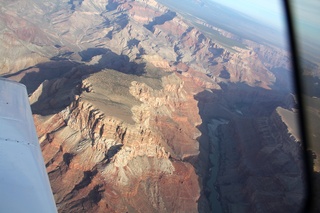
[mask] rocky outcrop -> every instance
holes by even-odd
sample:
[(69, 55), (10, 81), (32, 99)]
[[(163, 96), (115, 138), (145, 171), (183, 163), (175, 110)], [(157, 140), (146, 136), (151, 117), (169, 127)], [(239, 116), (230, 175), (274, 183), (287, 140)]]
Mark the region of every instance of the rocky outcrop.
[[(248, 84), (253, 86), (257, 86), (267, 88), (275, 82), (275, 78), (273, 74), (268, 70), (258, 58), (258, 54), (253, 51), (249, 50), (239, 50), (242, 54), (233, 54), (229, 61), (225, 66), (227, 71), (230, 73), (230, 80), (233, 82), (244, 82)], [(268, 82), (264, 81), (268, 78)], [(256, 76), (253, 79), (252, 76)]]
[[(288, 210), (301, 201), (301, 165), (298, 165), (299, 147), (289, 136), (274, 110), (278, 105), (290, 110), (293, 106), (292, 97), (284, 92), (271, 90), (279, 79), (272, 69), (279, 68), (288, 69), (288, 54), (284, 51), (243, 39), (228, 32), (215, 28), (222, 36), (245, 43), (246, 47), (225, 48), (194, 25), (190, 24), (184, 17), (153, 0), (126, 1), (122, 0), (73, 0), (69, 1), (47, 0), (40, 1), (25, 0), (12, 3), (4, 1), (0, 3), (5, 9), (0, 13), (0, 24), (3, 28), (0, 41), (2, 60), (0, 72), (27, 85), (37, 128), (55, 198), (60, 212), (206, 212), (212, 208), (212, 189), (216, 187), (220, 190), (219, 198), (224, 209), (231, 211), (274, 211), (283, 202)], [(212, 170), (212, 152), (217, 148), (210, 143), (210, 134), (207, 127), (208, 119), (217, 118), (230, 121), (217, 129), (221, 144), (221, 163), (215, 186), (207, 181)], [(268, 205), (262, 204), (266, 198)], [(281, 141), (276, 146), (275, 140)], [(282, 131), (274, 133), (277, 128)]]
[[(75, 73), (69, 78), (47, 81), (40, 85), (30, 98), (34, 106), (41, 106), (46, 100), (37, 94), (49, 95), (69, 91), (68, 97), (72, 97), (69, 105), (56, 114), (45, 116), (35, 115), (36, 126), (57, 205), (60, 212), (74, 212), (85, 211), (90, 212), (103, 211), (122, 212), (126, 211), (151, 212), (197, 212), (197, 202), (200, 196), (200, 188), (195, 169), (190, 162), (195, 162), (199, 153), (197, 138), (200, 134), (196, 127), (201, 121), (196, 110), (196, 102), (191, 95), (186, 92), (183, 81), (175, 74), (166, 75), (159, 80), (149, 86), (150, 79), (143, 77), (135, 77), (110, 70), (105, 70), (84, 78), (79, 85), (74, 85), (75, 89), (65, 90), (69, 85), (65, 82), (71, 82)], [(116, 111), (118, 107), (123, 107), (120, 113)], [(120, 98), (125, 95), (128, 99)]]

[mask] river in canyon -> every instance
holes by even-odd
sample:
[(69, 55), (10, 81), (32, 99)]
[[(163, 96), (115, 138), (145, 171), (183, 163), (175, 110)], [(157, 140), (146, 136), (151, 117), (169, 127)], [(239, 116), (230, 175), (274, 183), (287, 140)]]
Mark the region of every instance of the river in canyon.
[(220, 202), (220, 195), (219, 188), (217, 185), (217, 179), (220, 167), (220, 162), (221, 158), (220, 155), (221, 148), (220, 150), (219, 126), (224, 124), (228, 124), (229, 121), (223, 119), (215, 118), (217, 119), (212, 119), (208, 122), (207, 126), (208, 130), (208, 134), (210, 139), (211, 152), (209, 155), (210, 162), (211, 166), (209, 170), (209, 174), (210, 178), (209, 178), (207, 186), (210, 192), (209, 199), (211, 207), (211, 209), (215, 209), (215, 212), (219, 213), (223, 212), (222, 206)]
[(293, 96), (284, 92), (260, 89), (239, 85), (235, 88), (231, 85), (221, 91), (207, 92), (198, 95), (200, 113), (204, 121), (204, 131), (208, 146), (203, 148), (203, 152), (208, 154), (208, 162), (205, 193), (212, 212), (259, 212), (262, 208), (266, 212), (298, 212), (301, 207), (304, 196), (304, 184), (303, 167), (301, 159), (301, 148), (297, 140), (288, 130), (291, 125), (285, 123), (279, 112), (278, 107), (289, 110), (295, 106)]

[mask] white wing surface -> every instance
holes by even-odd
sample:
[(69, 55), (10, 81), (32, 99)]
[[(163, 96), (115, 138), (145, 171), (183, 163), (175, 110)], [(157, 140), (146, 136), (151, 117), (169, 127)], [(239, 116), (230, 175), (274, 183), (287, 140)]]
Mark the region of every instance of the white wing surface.
[(57, 212), (48, 177), (45, 167), (34, 124), (25, 86), (19, 83), (11, 81), (6, 79), (0, 78), (0, 212), (17, 213), (23, 212), (38, 213), (51, 212)]

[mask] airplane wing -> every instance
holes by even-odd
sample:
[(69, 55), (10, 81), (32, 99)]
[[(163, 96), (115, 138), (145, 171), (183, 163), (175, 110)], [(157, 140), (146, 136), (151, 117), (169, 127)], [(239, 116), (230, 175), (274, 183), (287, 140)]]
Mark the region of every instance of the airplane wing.
[(18, 213), (23, 212), (41, 213), (46, 212), (57, 212), (47, 173), (45, 167), (44, 162), (36, 132), (25, 86), (19, 83), (5, 79), (0, 78), (0, 212)]

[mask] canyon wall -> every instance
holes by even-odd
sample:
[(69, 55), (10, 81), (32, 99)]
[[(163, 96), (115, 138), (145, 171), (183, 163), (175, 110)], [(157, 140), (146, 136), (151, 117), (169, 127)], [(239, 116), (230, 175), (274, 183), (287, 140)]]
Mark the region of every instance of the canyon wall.
[[(2, 52), (0, 75), (25, 83), (29, 93), (37, 130), (49, 176), (59, 212), (209, 212), (215, 209), (214, 204), (210, 203), (210, 189), (217, 187), (222, 208), (231, 212), (291, 210), (300, 205), (303, 195), (303, 187), (298, 181), (303, 181), (298, 144), (288, 134), (275, 109), (280, 106), (287, 109), (294, 108), (293, 98), (288, 92), (271, 90), (279, 80), (273, 68), (289, 69), (287, 52), (275, 47), (242, 40), (228, 32), (218, 31), (225, 36), (244, 42), (245, 48), (234, 47), (233, 52), (225, 48), (192, 25), (179, 14), (153, 0), (126, 1), (122, 0), (37, 1), (33, 0), (15, 1), (4, 1), (0, 4), (7, 9), (0, 12), (0, 24), (3, 28), (0, 44)], [(227, 120), (229, 124), (221, 124), (217, 129), (220, 147), (219, 169), (215, 183), (208, 182), (212, 165), (210, 157), (217, 147), (210, 143), (210, 133), (206, 125), (214, 118)]]
[[(154, 82), (144, 77), (135, 77), (136, 82), (129, 75), (110, 70), (105, 70), (86, 77), (72, 89), (68, 88), (76, 73), (69, 78), (58, 82), (54, 80), (40, 85), (30, 98), (31, 102), (36, 106), (46, 106), (46, 98), (36, 96), (39, 90), (45, 91), (68, 92), (70, 103), (58, 113), (34, 116), (49, 176), (59, 211), (63, 212), (96, 211), (124, 212), (129, 211), (146, 212), (198, 212), (197, 204), (200, 194), (200, 187), (194, 167), (191, 163), (196, 161), (199, 152), (197, 138), (200, 133), (195, 126), (202, 122), (197, 112), (197, 102), (184, 89), (183, 82), (174, 74), (166, 75)], [(49, 103), (48, 110), (58, 108)]]
[[(208, 196), (213, 193), (213, 188), (218, 192), (218, 196), (209, 199), (218, 200), (223, 209), (230, 212), (300, 212), (304, 206), (305, 192), (305, 170), (303, 162), (301, 144), (297, 138), (289, 132), (288, 127), (276, 109), (280, 106), (290, 109), (295, 105), (293, 97), (284, 93), (253, 88), (242, 85), (238, 87), (226, 87), (222, 93), (202, 94), (198, 96), (201, 118), (206, 119), (208, 135), (215, 135), (214, 141), (210, 143), (210, 136), (208, 141), (211, 151), (207, 151), (210, 159), (217, 159), (211, 163), (207, 179), (208, 191)], [(223, 120), (215, 132), (211, 133), (210, 123), (211, 119)], [(217, 177), (213, 181), (212, 176), (214, 170), (217, 170)]]

